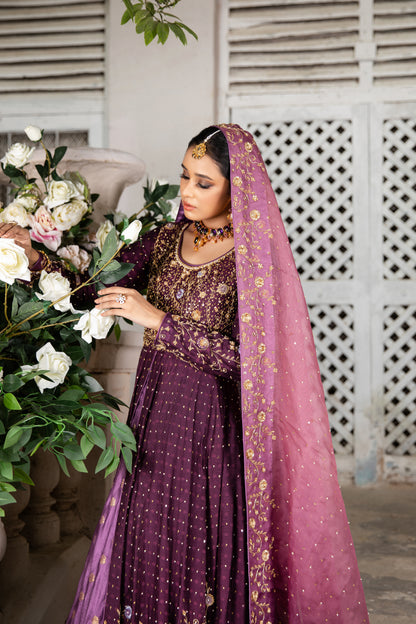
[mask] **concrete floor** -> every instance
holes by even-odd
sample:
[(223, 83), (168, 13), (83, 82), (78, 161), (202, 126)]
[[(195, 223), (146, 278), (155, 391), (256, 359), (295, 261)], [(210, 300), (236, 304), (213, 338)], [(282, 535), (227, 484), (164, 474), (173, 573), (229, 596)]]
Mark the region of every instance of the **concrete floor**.
[(369, 611), (371, 624), (416, 624), (416, 486), (394, 485), (369, 488), (343, 487), (343, 493), (355, 546)]
[[(416, 624), (416, 486), (383, 486), (372, 488), (342, 487), (364, 586), (371, 624)], [(89, 539), (82, 537), (75, 540), (68, 538), (59, 544), (32, 553), (30, 570), (26, 581), (9, 594), (7, 605), (0, 613), (0, 624), (63, 624), (70, 607), (89, 544)]]

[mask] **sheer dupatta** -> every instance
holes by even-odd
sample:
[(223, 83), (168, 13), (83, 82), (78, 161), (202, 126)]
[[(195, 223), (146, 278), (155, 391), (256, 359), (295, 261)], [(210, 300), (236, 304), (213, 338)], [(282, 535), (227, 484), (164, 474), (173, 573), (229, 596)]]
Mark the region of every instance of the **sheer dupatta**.
[(274, 194), (261, 156), (252, 136), (237, 125), (219, 125), (228, 142), (231, 170), (231, 190), (238, 286), (242, 382), (242, 405), (244, 436), (250, 592), (250, 620), (252, 624), (335, 624), (368, 624), (368, 616), (353, 544), (337, 479), (337, 473), (322, 385), (307, 308), (299, 278)]

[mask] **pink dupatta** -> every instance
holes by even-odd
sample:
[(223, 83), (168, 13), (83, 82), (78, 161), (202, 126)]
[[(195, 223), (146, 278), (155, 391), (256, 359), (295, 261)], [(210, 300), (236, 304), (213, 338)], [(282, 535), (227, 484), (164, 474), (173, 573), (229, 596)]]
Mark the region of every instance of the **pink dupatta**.
[(242, 377), (242, 406), (244, 437), (250, 594), (250, 624), (368, 624), (368, 616), (354, 549), (339, 486), (323, 390), (306, 303), (285, 230), (263, 160), (252, 136), (237, 125), (219, 125), (228, 142), (231, 168), (231, 190), (237, 269)]

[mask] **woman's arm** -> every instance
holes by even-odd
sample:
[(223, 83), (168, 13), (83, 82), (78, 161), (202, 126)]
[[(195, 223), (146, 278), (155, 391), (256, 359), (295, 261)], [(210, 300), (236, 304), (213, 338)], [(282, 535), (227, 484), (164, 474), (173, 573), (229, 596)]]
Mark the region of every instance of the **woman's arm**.
[(238, 322), (236, 318), (232, 339), (216, 331), (208, 331), (204, 325), (176, 315), (166, 314), (159, 329), (155, 343), (156, 349), (167, 349), (196, 368), (205, 372), (220, 376), (231, 377), (237, 381), (240, 377), (240, 364)]

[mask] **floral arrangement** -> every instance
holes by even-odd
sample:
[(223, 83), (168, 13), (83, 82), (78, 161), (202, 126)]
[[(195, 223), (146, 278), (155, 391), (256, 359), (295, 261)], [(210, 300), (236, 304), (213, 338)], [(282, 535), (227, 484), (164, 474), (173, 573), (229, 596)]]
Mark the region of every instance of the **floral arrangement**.
[(132, 431), (115, 417), (113, 410), (120, 407), (121, 401), (105, 392), (100, 385), (84, 368), (97, 339), (105, 338), (113, 329), (119, 337), (120, 328), (115, 317), (104, 317), (96, 310), (76, 310), (71, 299), (75, 292), (90, 284), (111, 284), (125, 275), (133, 265), (119, 262), (116, 258), (121, 248), (161, 222), (174, 219), (176, 206), (172, 203), (178, 192), (178, 186), (156, 181), (144, 186), (145, 205), (141, 212), (143, 220), (118, 214), (108, 216), (94, 237), (89, 230), (93, 203), (98, 196), (91, 194), (86, 180), (77, 172), (58, 173), (57, 168), (65, 154), (66, 147), (57, 147), (52, 154), (43, 143), (43, 131), (30, 125), (25, 131), (30, 140), (43, 146), (45, 153), (45, 163), (36, 165), (39, 178), (30, 178), (25, 169), (35, 148), (19, 143), (12, 145), (1, 161), (4, 172), (11, 180), (13, 199), (0, 213), (0, 223), (16, 223), (29, 230), (34, 248), (47, 253), (53, 271), (42, 270), (31, 282), (28, 259), (22, 247), (9, 238), (0, 238), (0, 514), (4, 515), (3, 506), (14, 501), (13, 493), (21, 483), (33, 484), (30, 475), (30, 458), (40, 448), (54, 453), (64, 473), (68, 474), (67, 461), (78, 471), (87, 472), (85, 460), (94, 446), (101, 449), (95, 471), (105, 470), (106, 476), (117, 468), (121, 455), (129, 470), (136, 445)]

